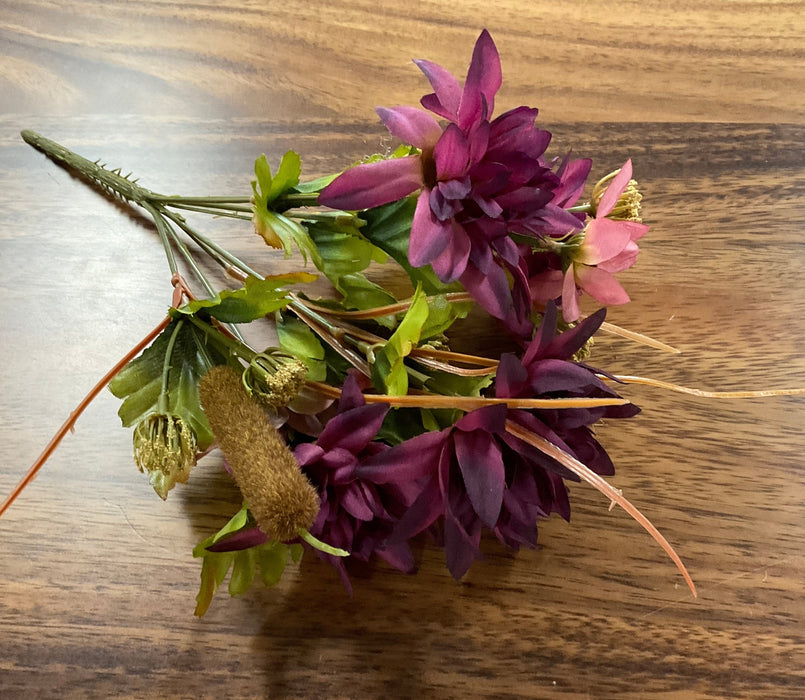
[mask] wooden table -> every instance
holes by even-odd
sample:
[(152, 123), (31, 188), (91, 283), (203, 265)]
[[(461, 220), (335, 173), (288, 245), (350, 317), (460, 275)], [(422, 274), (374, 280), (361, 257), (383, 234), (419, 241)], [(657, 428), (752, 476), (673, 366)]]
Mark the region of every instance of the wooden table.
[[(144, 218), (81, 184), (20, 141), (19, 130), (30, 127), (86, 155), (135, 172), (154, 190), (187, 194), (248, 193), (253, 159), (264, 151), (274, 163), (288, 147), (301, 153), (306, 176), (330, 172), (391, 143), (371, 111), (376, 104), (414, 104), (426, 86), (409, 57), (429, 57), (462, 75), (483, 22), (496, 38), (505, 71), (498, 111), (524, 103), (541, 107), (541, 123), (555, 133), (553, 151), (593, 156), (600, 174), (633, 157), (651, 230), (637, 266), (621, 276), (633, 302), (610, 312), (610, 320), (682, 348), (677, 357), (603, 336), (596, 348), (596, 365), (711, 389), (805, 387), (804, 137), (803, 14), (797, 3), (665, 3), (435, 2), (219, 3), (5, 0), (0, 14), (0, 491), (7, 493), (88, 388), (160, 319), (170, 299), (169, 275), (154, 230)], [(190, 550), (234, 513), (240, 498), (214, 455), (201, 463), (190, 482), (161, 503), (131, 462), (129, 431), (119, 428), (116, 400), (106, 392), (96, 400), (35, 482), (0, 521), (0, 698), (210, 697), (799, 698), (805, 694), (805, 476), (802, 398), (714, 401), (632, 386), (626, 393), (645, 410), (633, 420), (603, 427), (600, 436), (619, 468), (613, 481), (660, 527), (688, 564), (700, 592), (694, 601), (669, 561), (634, 522), (586, 486), (572, 485), (573, 521), (550, 520), (541, 527), (541, 547), (513, 556), (488, 539), (485, 555), (460, 585), (449, 577), (440, 551), (425, 545), (419, 575), (408, 577), (381, 565), (359, 570), (349, 599), (334, 572), (310, 555), (273, 590), (256, 589), (233, 601), (221, 590), (205, 619), (192, 617), (199, 568)], [(268, 272), (291, 268), (242, 225), (217, 221), (205, 229)], [(495, 328), (481, 325), (472, 334), (478, 347), (494, 348)]]

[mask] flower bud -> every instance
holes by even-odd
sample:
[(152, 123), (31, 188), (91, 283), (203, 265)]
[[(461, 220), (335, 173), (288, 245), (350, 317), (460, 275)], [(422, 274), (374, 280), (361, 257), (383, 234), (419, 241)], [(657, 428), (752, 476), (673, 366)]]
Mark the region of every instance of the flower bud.
[(275, 348), (271, 348), (266, 351), (255, 356), (243, 373), (242, 380), (248, 394), (261, 403), (270, 407), (275, 408), (286, 406), (295, 398), (304, 385), (307, 375), (307, 366), (302, 362), (294, 357)]
[(196, 462), (196, 435), (187, 423), (177, 415), (160, 413), (154, 413), (140, 421), (134, 429), (133, 437), (134, 459), (140, 471), (148, 473), (150, 482), (157, 494), (164, 500), (175, 484), (187, 482), (190, 471)]

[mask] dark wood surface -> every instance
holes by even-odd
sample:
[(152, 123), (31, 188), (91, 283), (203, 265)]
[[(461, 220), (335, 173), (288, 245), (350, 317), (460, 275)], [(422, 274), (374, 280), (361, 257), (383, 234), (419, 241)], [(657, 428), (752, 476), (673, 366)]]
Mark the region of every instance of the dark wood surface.
[[(425, 87), (409, 57), (431, 57), (462, 75), (485, 17), (502, 54), (505, 81), (498, 106), (538, 105), (557, 154), (567, 147), (594, 158), (600, 174), (633, 157), (650, 229), (637, 266), (622, 276), (633, 303), (611, 311), (610, 320), (682, 348), (676, 357), (604, 336), (595, 348), (597, 366), (712, 389), (805, 387), (805, 209), (803, 9), (799, 3), (551, 3), (547, 2), (443, 3), (332, 2), (299, 7), (284, 3), (45, 2), (10, 0), (0, 6), (0, 491), (7, 493), (89, 387), (160, 319), (170, 299), (169, 275), (156, 234), (145, 218), (93, 191), (20, 141), (19, 130), (31, 127), (83, 154), (135, 172), (153, 190), (186, 194), (248, 193), (253, 160), (264, 151), (274, 163), (288, 147), (300, 151), (306, 175), (324, 174), (391, 143), (371, 112), (376, 104), (414, 103)], [(200, 463), (189, 484), (161, 503), (131, 461), (129, 432), (119, 427), (116, 400), (106, 392), (93, 404), (38, 478), (0, 522), (0, 698), (206, 697), (801, 698), (805, 692), (805, 524), (805, 399), (713, 401), (631, 386), (627, 394), (645, 410), (635, 420), (602, 426), (601, 438), (618, 466), (614, 483), (660, 527), (687, 563), (700, 591), (693, 600), (672, 565), (636, 524), (584, 485), (571, 486), (573, 520), (545, 522), (539, 550), (512, 555), (492, 541), (461, 585), (449, 578), (440, 552), (425, 545), (419, 574), (407, 577), (380, 565), (356, 570), (353, 599), (345, 594), (334, 571), (308, 556), (273, 590), (256, 589), (234, 600), (223, 589), (202, 621), (192, 617), (199, 570), (190, 549), (228, 519), (240, 501), (215, 455)], [(239, 222), (204, 221), (205, 229), (266, 272), (291, 269)], [(482, 324), (464, 332), (461, 343), (493, 350), (496, 329)]]

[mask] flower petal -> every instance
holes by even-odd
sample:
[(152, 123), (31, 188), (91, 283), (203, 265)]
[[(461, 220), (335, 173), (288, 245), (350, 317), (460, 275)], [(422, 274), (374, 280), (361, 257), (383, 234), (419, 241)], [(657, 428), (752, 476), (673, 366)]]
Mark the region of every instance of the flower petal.
[(345, 171), (322, 190), (318, 198), (319, 204), (335, 209), (358, 210), (375, 207), (398, 200), (414, 192), (423, 186), (420, 156), (407, 156), (400, 158), (396, 158), (358, 165)]
[(476, 42), (472, 58), (465, 83), (458, 115), (459, 125), (466, 129), (480, 120), (487, 119), (493, 111), (495, 96), (502, 83), (502, 73), (500, 60), (498, 52), (489, 32), (485, 28)]
[(399, 106), (392, 108), (377, 107), (376, 112), (391, 134), (405, 143), (413, 145), (421, 149), (432, 148), (441, 135), (442, 129), (436, 120), (429, 114), (417, 108), (408, 106)]
[(575, 257), (575, 262), (587, 265), (596, 265), (619, 255), (631, 240), (629, 227), (624, 225), (632, 222), (603, 219), (595, 219), (588, 224), (583, 243)]
[(562, 290), (562, 311), (563, 317), (567, 322), (571, 322), (575, 321), (579, 318), (580, 312), (577, 295), (574, 265), (571, 265), (565, 273)]
[(465, 134), (455, 124), (449, 124), (434, 147), (434, 157), (438, 179), (442, 181), (453, 179), (464, 179), (469, 163), (469, 145)]
[(353, 482), (344, 489), (341, 500), (341, 506), (351, 515), (357, 519), (363, 521), (371, 521), (374, 515), (357, 483)]
[(377, 403), (361, 406), (337, 415), (328, 422), (318, 439), (317, 444), (325, 450), (330, 451), (336, 448), (341, 448), (357, 455), (377, 434), (389, 409), (389, 405)]
[(632, 176), (632, 164), (629, 158), (619, 172), (610, 182), (598, 203), (596, 210), (596, 218), (601, 218), (610, 213), (616, 204), (619, 198), (626, 188)]
[(434, 94), (425, 96), (422, 101), (423, 106), (445, 118), (455, 120), (460, 104), (462, 90), (458, 80), (447, 70), (438, 64), (425, 60), (414, 60), (414, 62), (426, 76), (434, 90)]
[(490, 433), (502, 433), (505, 429), (505, 424), (508, 409), (505, 405), (500, 404), (487, 406), (471, 411), (461, 418), (454, 424), (457, 431), (470, 432), (480, 430)]
[(479, 430), (468, 432), (456, 430), (453, 437), (457, 459), (464, 481), (467, 494), (474, 509), (481, 521), (490, 528), (494, 528), (500, 514), (505, 483), (505, 471), (500, 449), (490, 434)]
[(570, 154), (568, 153), (557, 172), (560, 179), (560, 184), (554, 191), (553, 203), (562, 207), (566, 207), (574, 205), (581, 195), (592, 166), (592, 160), (588, 158), (570, 160)]
[(495, 397), (519, 397), (522, 391), (527, 388), (528, 373), (520, 359), (513, 353), (505, 353), (501, 355), (495, 377)]
[(618, 281), (608, 272), (601, 268), (585, 266), (576, 266), (576, 279), (580, 287), (592, 297), (605, 305), (618, 305), (628, 303), (630, 298)]
[(443, 447), (447, 438), (443, 431), (423, 433), (368, 458), (362, 459), (355, 471), (355, 477), (380, 484), (391, 483), (406, 483), (414, 481), (435, 471)]
[(610, 273), (614, 274), (627, 269), (635, 264), (639, 253), (639, 249), (636, 243), (630, 241), (620, 254), (608, 260), (599, 263), (598, 267)]
[(451, 239), (452, 221), (440, 222), (431, 211), (429, 190), (423, 190), (418, 199), (412, 222), (409, 244), (408, 256), (410, 264), (414, 267), (420, 267), (429, 263), (445, 250)]
[(529, 287), (532, 300), (536, 303), (544, 304), (551, 300), (561, 296), (563, 284), (563, 274), (561, 270), (557, 269), (548, 269), (534, 276), (529, 279)]
[(494, 317), (500, 319), (506, 318), (510, 312), (513, 304), (508, 279), (503, 269), (496, 265), (490, 265), (486, 272), (482, 272), (470, 261), (460, 277), (460, 281), (467, 291), (477, 302), (483, 308)]
[(466, 268), (471, 248), (471, 242), (469, 237), (460, 225), (452, 221), (452, 234), (450, 243), (441, 254), (431, 261), (432, 268), (442, 282), (449, 283), (459, 278)]

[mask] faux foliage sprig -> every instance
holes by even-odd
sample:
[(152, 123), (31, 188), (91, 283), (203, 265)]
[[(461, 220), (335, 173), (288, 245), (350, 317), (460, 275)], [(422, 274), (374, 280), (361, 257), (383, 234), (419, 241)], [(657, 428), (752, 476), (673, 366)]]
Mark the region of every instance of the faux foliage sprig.
[[(477, 40), (464, 85), (445, 69), (428, 61), (416, 61), (433, 89), (416, 107), (377, 108), (382, 122), (404, 144), (388, 156), (373, 156), (341, 173), (302, 183), (300, 156), (289, 150), (273, 174), (265, 155), (257, 157), (250, 196), (165, 196), (28, 130), (22, 138), (116, 198), (143, 208), (152, 217), (166, 255), (174, 293), (168, 315), (93, 388), (0, 508), (1, 515), (35, 475), (87, 405), (107, 383), (121, 402), (122, 424), (133, 427), (135, 460), (163, 500), (177, 483), (187, 482), (196, 459), (218, 445), (246, 502), (229, 522), (194, 548), (203, 565), (196, 614), (202, 616), (230, 570), (230, 594), (242, 594), (257, 576), (272, 586), (306, 546), (334, 565), (350, 590), (346, 556), (367, 561), (377, 556), (406, 573), (417, 568), (410, 541), (424, 532), (444, 548), (447, 568), (459, 580), (480, 555), (480, 536), (485, 529), (511, 549), (536, 546), (538, 521), (554, 512), (568, 519), (570, 511), (566, 480), (585, 480), (638, 521), (673, 559), (695, 596), (695, 587), (679, 556), (647, 518), (605, 479), (615, 468), (593, 432), (599, 419), (629, 418), (640, 410), (613, 390), (612, 384), (646, 383), (686, 393), (731, 398), (801, 393), (805, 391), (707, 392), (634, 376), (616, 376), (588, 365), (593, 335), (601, 328), (675, 353), (662, 343), (605, 323), (604, 309), (583, 318), (578, 299), (585, 294), (607, 306), (629, 301), (614, 275), (636, 263), (639, 241), (646, 233), (630, 160), (595, 183), (588, 202), (580, 202), (593, 163), (588, 159), (546, 159), (551, 133), (536, 126), (537, 109), (522, 106), (493, 118), (495, 96), (502, 82), (501, 59), (487, 31)], [(317, 276), (305, 271), (266, 277), (193, 227), (182, 212), (248, 220), (268, 245), (298, 254), (332, 282), (336, 299), (310, 299), (303, 289)], [(475, 303), (510, 333), (515, 351), (488, 358), (450, 350), (449, 330)], [(372, 261), (396, 266), (411, 282), (411, 296), (401, 300), (363, 274)], [(245, 342), (237, 325), (266, 320), (275, 325), (280, 348), (254, 349)], [(243, 285), (236, 289), (216, 289), (182, 236)], [(204, 291), (197, 297), (180, 272), (180, 260)]]

